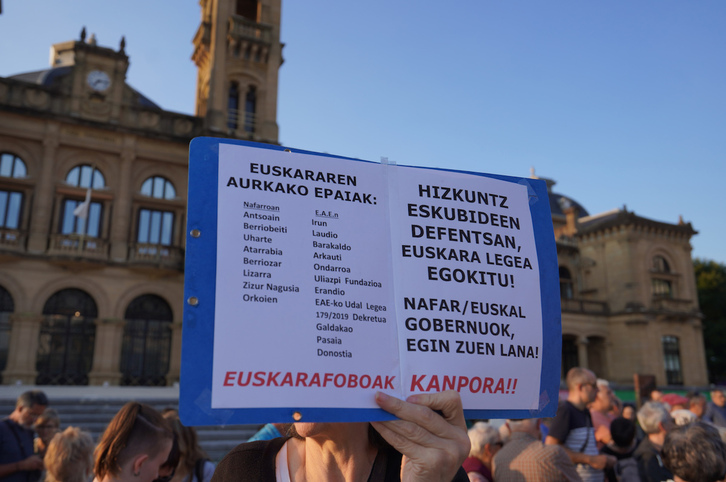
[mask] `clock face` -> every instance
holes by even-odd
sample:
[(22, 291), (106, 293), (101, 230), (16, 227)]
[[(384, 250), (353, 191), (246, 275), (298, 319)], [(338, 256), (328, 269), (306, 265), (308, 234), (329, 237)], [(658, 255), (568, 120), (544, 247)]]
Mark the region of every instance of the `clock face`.
[(90, 87), (94, 90), (99, 91), (103, 91), (107, 90), (111, 82), (109, 76), (105, 72), (98, 70), (94, 70), (89, 73), (87, 77), (87, 82)]

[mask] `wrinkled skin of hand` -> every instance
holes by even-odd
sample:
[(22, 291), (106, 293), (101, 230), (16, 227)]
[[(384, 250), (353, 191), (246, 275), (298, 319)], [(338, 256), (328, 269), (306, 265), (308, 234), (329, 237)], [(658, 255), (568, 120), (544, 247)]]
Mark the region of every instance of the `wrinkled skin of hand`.
[(461, 400), (458, 393), (454, 391), (436, 393), (411, 395), (406, 401), (378, 392), (375, 399), (381, 408), (398, 417), (398, 420), (371, 423), (386, 441), (403, 454), (401, 473), (401, 482), (426, 481), (450, 482), (469, 453), (470, 443), (467, 433)]

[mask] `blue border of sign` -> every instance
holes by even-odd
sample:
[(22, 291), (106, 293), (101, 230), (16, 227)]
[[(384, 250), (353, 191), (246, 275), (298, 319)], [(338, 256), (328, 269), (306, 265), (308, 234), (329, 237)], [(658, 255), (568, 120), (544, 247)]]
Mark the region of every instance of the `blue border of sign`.
[[(212, 409), (211, 404), (216, 276), (218, 176), (219, 145), (223, 143), (266, 149), (294, 152), (362, 162), (366, 161), (273, 145), (227, 139), (200, 137), (190, 142), (183, 323), (180, 393), (180, 417), (186, 425), (220, 425), (292, 421), (294, 412), (304, 412), (306, 420), (337, 422), (349, 422), (391, 419), (391, 415), (379, 409), (301, 408), (297, 407), (269, 408)], [(466, 417), (472, 419), (553, 417), (557, 408), (560, 378), (561, 338), (561, 322), (558, 263), (547, 190), (545, 181), (464, 171), (446, 170), (497, 179), (526, 185), (530, 194), (530, 205), (540, 272), (543, 327), (541, 391), (538, 409), (529, 410), (465, 410)]]

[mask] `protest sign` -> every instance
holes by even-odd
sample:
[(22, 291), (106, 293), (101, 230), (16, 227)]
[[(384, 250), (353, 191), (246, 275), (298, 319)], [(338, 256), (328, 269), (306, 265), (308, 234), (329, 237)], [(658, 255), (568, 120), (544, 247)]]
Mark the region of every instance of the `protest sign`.
[(376, 390), (402, 398), (412, 394), (453, 389), (460, 393), (468, 418), (551, 416), (556, 410), (560, 368), (561, 337), (556, 250), (545, 183), (539, 180), (382, 164), (238, 141), (201, 138), (192, 141), (190, 152), (182, 369), (180, 411), (186, 424), (202, 424), (302, 421), (365, 421), (391, 418), (373, 402)]

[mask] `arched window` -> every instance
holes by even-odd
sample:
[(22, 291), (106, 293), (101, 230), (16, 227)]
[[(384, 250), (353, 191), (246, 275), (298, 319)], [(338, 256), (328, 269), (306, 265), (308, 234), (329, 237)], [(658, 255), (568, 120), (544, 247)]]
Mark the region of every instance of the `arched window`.
[(245, 120), (244, 131), (250, 133), (254, 133), (256, 129), (256, 116), (257, 94), (255, 86), (250, 86), (246, 94), (245, 99)]
[(86, 164), (87, 165), (78, 165), (71, 169), (66, 177), (66, 183), (72, 186), (77, 187), (85, 188), (100, 189), (105, 187), (105, 179), (102, 173), (96, 168)]
[[(88, 210), (78, 209), (86, 200), (79, 198), (72, 199), (68, 198), (63, 200), (63, 208), (60, 226), (60, 233), (67, 235), (73, 234), (94, 237), (100, 237), (102, 217), (102, 203), (89, 201)], [(89, 165), (78, 165), (71, 169), (65, 179), (66, 183), (72, 186), (94, 190), (105, 188), (105, 178), (99, 170)]]
[(176, 198), (176, 192), (172, 182), (161, 176), (154, 176), (146, 179), (143, 183), (141, 189), (141, 194), (147, 196), (155, 198), (168, 200)]
[(38, 374), (36, 381), (37, 385), (87, 385), (93, 358), (95, 334), (95, 320), (98, 316), (96, 302), (84, 291), (72, 288), (58, 291), (47, 300), (43, 309), (44, 320), (41, 325), (36, 367)]
[(171, 348), (171, 324), (173, 316), (170, 306), (165, 300), (155, 295), (143, 295), (134, 299), (127, 308), (125, 315), (126, 325), (123, 337), (121, 365), (122, 377), (122, 385), (161, 386), (166, 385), (166, 375), (168, 371)]
[(680, 358), (679, 341), (678, 337), (670, 335), (662, 336), (662, 341), (664, 361), (666, 376), (667, 385), (683, 385), (683, 379)]
[(652, 271), (653, 275), (651, 279), (652, 291), (654, 297), (661, 298), (673, 298), (673, 278), (670, 265), (667, 260), (662, 256), (658, 255), (653, 257), (652, 262)]
[(655, 256), (653, 259), (653, 271), (660, 273), (669, 273), (671, 272), (669, 264), (666, 259), (662, 256)]
[(0, 153), (0, 177), (19, 178), (23, 178), (27, 176), (27, 169), (23, 160), (19, 157), (11, 153), (5, 152)]
[[(23, 193), (13, 190), (2, 189), (0, 192), (0, 228), (12, 230), (16, 230), (20, 229), (21, 216), (23, 204)], [(5, 152), (0, 154), (0, 177), (13, 178), (25, 178), (27, 175), (27, 169), (23, 160), (15, 154)]]
[(0, 286), (0, 383), (2, 383), (2, 373), (6, 368), (9, 345), (10, 333), (10, 324), (9, 315), (15, 311), (14, 302), (11, 295), (4, 287)]
[(235, 131), (238, 127), (239, 111), (239, 90), (237, 82), (232, 82), (230, 85), (228, 97), (228, 128)]
[(568, 268), (561, 266), (559, 267), (560, 289), (561, 299), (573, 299), (574, 295), (573, 282), (571, 274)]

